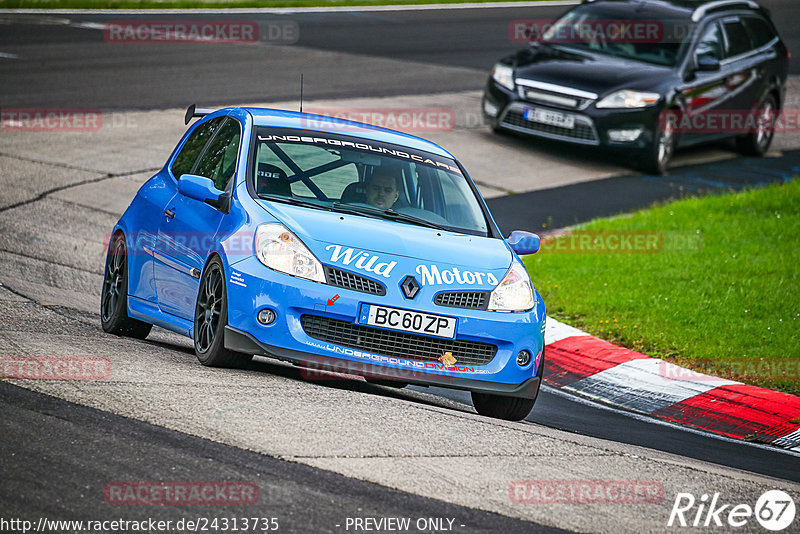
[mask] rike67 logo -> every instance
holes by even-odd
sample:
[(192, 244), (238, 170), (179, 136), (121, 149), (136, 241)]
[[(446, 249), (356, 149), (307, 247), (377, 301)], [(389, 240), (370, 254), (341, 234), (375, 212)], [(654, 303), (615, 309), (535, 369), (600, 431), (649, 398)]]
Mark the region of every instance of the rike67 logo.
[(760, 496), (753, 507), (744, 503), (735, 504), (722, 502), (719, 493), (714, 493), (712, 497), (704, 493), (698, 500), (691, 493), (678, 493), (675, 500), (667, 525), (669, 527), (698, 527), (707, 530), (711, 527), (740, 528), (751, 524), (753, 517), (765, 529), (772, 531), (782, 531), (794, 523), (796, 511), (794, 500), (786, 492), (779, 490), (769, 490)]

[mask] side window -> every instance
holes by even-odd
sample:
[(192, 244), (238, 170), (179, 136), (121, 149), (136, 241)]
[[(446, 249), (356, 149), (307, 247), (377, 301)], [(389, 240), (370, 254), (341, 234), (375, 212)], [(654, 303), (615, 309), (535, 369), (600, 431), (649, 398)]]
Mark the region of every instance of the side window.
[(767, 22), (762, 19), (753, 17), (748, 17), (743, 19), (743, 23), (749, 32), (754, 48), (759, 48), (765, 45), (772, 40), (776, 36), (772, 29)]
[(722, 60), (724, 56), (723, 51), (723, 46), (720, 29), (717, 23), (711, 23), (703, 32), (703, 34), (695, 50), (695, 59), (705, 56), (709, 56), (717, 60)]
[(211, 179), (218, 190), (224, 191), (228, 182), (235, 172), (240, 143), (241, 131), (238, 121), (234, 119), (228, 119), (224, 124), (203, 155), (194, 173)]
[(223, 118), (215, 118), (204, 123), (198, 126), (190, 136), (175, 159), (171, 168), (174, 178), (179, 179), (184, 174), (190, 173), (197, 159), (208, 141), (222, 122)]
[(723, 24), (727, 38), (728, 46), (726, 57), (734, 57), (753, 49), (750, 38), (741, 21), (737, 20), (724, 22)]

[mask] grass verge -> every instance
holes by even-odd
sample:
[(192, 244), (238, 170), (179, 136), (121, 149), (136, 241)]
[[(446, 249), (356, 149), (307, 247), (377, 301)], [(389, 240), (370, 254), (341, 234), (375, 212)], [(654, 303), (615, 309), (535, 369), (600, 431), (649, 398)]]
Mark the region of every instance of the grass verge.
[(0, 9), (162, 9), (221, 9), (244, 8), (326, 7), (357, 7), (383, 5), (404, 5), (474, 3), (495, 3), (501, 1), (521, 2), (526, 1), (543, 1), (541, 0), (260, 0), (103, 0), (0, 0)]
[(800, 395), (800, 203), (800, 179), (788, 183), (714, 197), (693, 198), (651, 208), (628, 215), (596, 220), (573, 228), (572, 234), (545, 243), (541, 252), (526, 258), (526, 265), (548, 308), (548, 315), (617, 344), (702, 372)]

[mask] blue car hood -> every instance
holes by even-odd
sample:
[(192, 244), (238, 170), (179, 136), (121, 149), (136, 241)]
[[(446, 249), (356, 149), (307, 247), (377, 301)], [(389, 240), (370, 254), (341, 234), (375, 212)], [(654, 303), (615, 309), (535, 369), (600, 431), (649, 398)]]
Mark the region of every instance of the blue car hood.
[[(472, 277), (464, 278), (458, 274), (454, 275), (453, 282), (447, 283), (450, 275), (445, 275), (443, 285), (464, 285), (483, 288), (494, 287), (505, 274), (511, 263), (512, 255), (504, 240), (500, 239), (467, 235), (408, 224), (360, 216), (312, 209), (258, 200), (260, 204), (297, 235), (321, 262), (357, 272), (361, 270), (368, 276), (382, 275), (381, 264), (390, 270), (386, 278), (416, 274), (431, 281), (441, 279), (437, 274), (455, 267), (458, 272), (483, 273), (474, 277), (475, 281), (469, 284)], [(467, 284), (458, 284), (461, 279)]]

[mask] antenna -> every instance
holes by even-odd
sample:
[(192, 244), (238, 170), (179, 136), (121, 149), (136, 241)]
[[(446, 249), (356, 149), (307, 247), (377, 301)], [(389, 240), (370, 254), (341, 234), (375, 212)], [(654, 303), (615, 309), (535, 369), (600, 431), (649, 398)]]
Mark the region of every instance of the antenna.
[(300, 92), (300, 103), (299, 110), (301, 114), (303, 110), (303, 73), (301, 73)]

